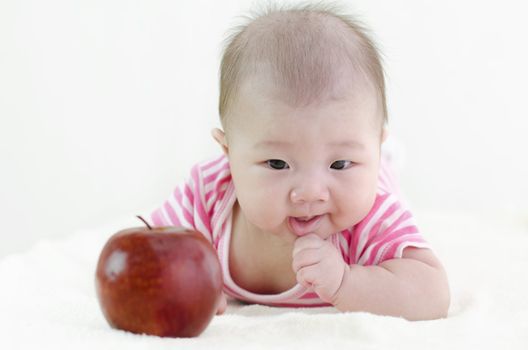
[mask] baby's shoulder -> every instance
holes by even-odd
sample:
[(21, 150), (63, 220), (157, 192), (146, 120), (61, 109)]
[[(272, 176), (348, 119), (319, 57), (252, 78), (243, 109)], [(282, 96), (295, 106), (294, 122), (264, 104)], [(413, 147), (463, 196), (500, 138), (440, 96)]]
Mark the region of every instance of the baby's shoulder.
[(196, 163), (191, 172), (191, 176), (194, 180), (192, 186), (201, 193), (202, 199), (205, 203), (206, 209), (215, 211), (214, 208), (222, 208), (227, 207), (224, 202), (229, 201), (234, 194), (232, 179), (228, 158), (224, 155), (221, 155)]
[(191, 171), (191, 176), (197, 177), (204, 183), (208, 184), (218, 182), (224, 182), (231, 179), (231, 173), (228, 159), (225, 155), (221, 155), (205, 159), (194, 164)]
[(407, 206), (399, 197), (399, 195), (384, 188), (379, 187), (377, 191), (373, 202), (369, 210), (366, 215), (353, 226), (342, 232), (345, 235), (358, 229), (362, 229), (366, 226), (370, 226), (390, 220), (392, 220), (393, 214), (397, 214), (399, 212), (407, 211)]

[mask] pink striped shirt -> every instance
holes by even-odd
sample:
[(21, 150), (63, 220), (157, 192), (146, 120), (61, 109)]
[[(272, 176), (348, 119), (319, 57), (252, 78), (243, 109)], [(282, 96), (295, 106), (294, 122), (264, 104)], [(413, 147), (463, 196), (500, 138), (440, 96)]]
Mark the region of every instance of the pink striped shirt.
[[(199, 231), (210, 241), (217, 251), (222, 268), (224, 280), (224, 293), (236, 299), (251, 303), (256, 303), (274, 306), (299, 307), (327, 306), (331, 305), (323, 302), (316, 293), (298, 284), (292, 288), (279, 294), (256, 294), (243, 289), (234, 282), (229, 271), (229, 251), (232, 223), (232, 210), (236, 200), (235, 191), (227, 157), (223, 155), (213, 159), (201, 162), (193, 166), (189, 177), (176, 188), (163, 205), (153, 211), (149, 217), (153, 226), (181, 226)], [(397, 197), (398, 188), (388, 160), (383, 155), (378, 180), (378, 189), (373, 207), (364, 219), (352, 227), (333, 235), (329, 238), (334, 246), (340, 251), (345, 262), (349, 264), (375, 265), (389, 259), (401, 258), (404, 248), (409, 247), (430, 248), (416, 226), (412, 215)]]

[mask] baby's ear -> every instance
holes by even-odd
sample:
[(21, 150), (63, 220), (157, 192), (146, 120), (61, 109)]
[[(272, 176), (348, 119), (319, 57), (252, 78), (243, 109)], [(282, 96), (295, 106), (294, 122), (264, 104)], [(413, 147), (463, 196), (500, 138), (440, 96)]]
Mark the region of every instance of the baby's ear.
[(220, 145), (224, 154), (228, 155), (228, 148), (225, 137), (225, 133), (221, 130), (217, 128), (213, 128), (211, 131), (211, 134), (216, 142)]

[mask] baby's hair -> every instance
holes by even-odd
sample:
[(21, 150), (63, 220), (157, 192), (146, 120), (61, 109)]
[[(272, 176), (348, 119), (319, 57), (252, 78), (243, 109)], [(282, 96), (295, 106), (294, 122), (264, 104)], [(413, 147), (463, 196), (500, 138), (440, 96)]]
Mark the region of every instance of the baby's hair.
[(382, 126), (388, 122), (383, 68), (379, 52), (365, 27), (355, 18), (345, 13), (337, 3), (313, 3), (289, 4), (280, 6), (273, 3), (267, 3), (263, 8), (250, 11), (249, 15), (241, 16), (246, 22), (233, 28), (224, 42), (220, 71), (219, 115), (225, 131), (229, 129), (228, 121), (231, 108), (236, 101), (240, 87), (244, 80), (260, 72), (270, 72), (274, 82), (284, 93), (283, 100), (295, 106), (304, 105), (330, 98), (336, 98), (332, 89), (341, 76), (351, 76), (343, 73), (353, 73), (352, 85), (362, 81), (371, 85), (378, 95), (382, 116)]

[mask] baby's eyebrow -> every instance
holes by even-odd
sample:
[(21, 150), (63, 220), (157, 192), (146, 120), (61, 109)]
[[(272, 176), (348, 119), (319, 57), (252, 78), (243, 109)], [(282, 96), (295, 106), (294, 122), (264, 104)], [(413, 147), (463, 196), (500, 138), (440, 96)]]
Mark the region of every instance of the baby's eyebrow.
[(266, 141), (261, 141), (255, 144), (254, 147), (255, 148), (275, 147), (284, 146), (292, 146), (293, 144), (289, 142), (265, 140)]
[(328, 144), (328, 145), (332, 147), (349, 148), (365, 149), (365, 145), (362, 143), (352, 140), (344, 140), (346, 141), (342, 141), (332, 142)]
[[(326, 144), (331, 147), (344, 148), (352, 148), (363, 149), (365, 148), (364, 144), (356, 141), (350, 140), (343, 141), (330, 142), (330, 143)], [(266, 140), (258, 142), (254, 146), (254, 148), (277, 147), (285, 146), (286, 147), (290, 147), (294, 145), (291, 142), (274, 140)]]

